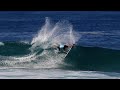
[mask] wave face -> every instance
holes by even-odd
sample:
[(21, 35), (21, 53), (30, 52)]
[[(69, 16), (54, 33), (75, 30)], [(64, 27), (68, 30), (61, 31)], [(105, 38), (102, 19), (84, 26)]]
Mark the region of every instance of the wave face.
[(95, 47), (88, 47), (78, 46), (74, 48), (73, 48), (67, 57), (65, 61), (67, 63), (72, 64), (70, 65), (72, 66), (68, 67), (65, 68), (80, 70), (87, 70), (102, 71), (115, 71), (119, 72), (120, 70), (120, 50), (114, 50), (105, 48)]

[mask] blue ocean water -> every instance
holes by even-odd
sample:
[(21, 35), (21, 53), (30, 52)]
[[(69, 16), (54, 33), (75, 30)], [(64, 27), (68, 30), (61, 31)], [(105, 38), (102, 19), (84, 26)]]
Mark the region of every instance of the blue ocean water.
[[(55, 78), (62, 79), (60, 78), (66, 79), (70, 78), (74, 79), (81, 78), (79, 79), (94, 78), (120, 78), (120, 72), (119, 74), (120, 68), (120, 29), (120, 12), (118, 11), (63, 11), (0, 11), (0, 72), (0, 78)], [(35, 49), (34, 54), (32, 50), (29, 48), (33, 47), (31, 43), (37, 34), (38, 34), (45, 23), (46, 17), (50, 18), (52, 24), (49, 26), (46, 25), (46, 28), (49, 29), (59, 22), (63, 22), (63, 24), (57, 29), (61, 30), (61, 26), (62, 26), (66, 29), (70, 25), (66, 24), (66, 19), (73, 27), (73, 31), (75, 31), (76, 32), (75, 37), (78, 37), (79, 39), (76, 43), (76, 47), (72, 49), (68, 55), (67, 56), (62, 62), (63, 65), (60, 67), (58, 67), (56, 58), (52, 57), (52, 61), (50, 56), (49, 59), (51, 59), (44, 63), (44, 59), (42, 59), (48, 54), (43, 55), (44, 57), (39, 57), (43, 54), (41, 54), (42, 50), (39, 48)], [(36, 41), (38, 45), (39, 40), (40, 42), (43, 38)], [(43, 34), (41, 34), (37, 37), (41, 38)], [(65, 65), (68, 64), (70, 65)], [(50, 73), (52, 74), (47, 74)]]

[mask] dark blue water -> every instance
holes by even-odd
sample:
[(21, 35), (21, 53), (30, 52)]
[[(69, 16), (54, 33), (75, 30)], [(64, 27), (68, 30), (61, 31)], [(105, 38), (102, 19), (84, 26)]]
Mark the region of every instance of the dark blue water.
[[(61, 70), (76, 70), (81, 71), (79, 70), (96, 71), (102, 71), (119, 72), (120, 70), (120, 61), (119, 63), (120, 57), (120, 12), (116, 11), (65, 11), (0, 11), (0, 42), (4, 43), (5, 44), (0, 46), (0, 51), (1, 61), (6, 60), (9, 58), (6, 56), (18, 56), (22, 57), (23, 55), (27, 55), (31, 53), (32, 52), (28, 49), (31, 47), (30, 43), (34, 37), (45, 23), (45, 18), (48, 17), (50, 18), (53, 24), (59, 22), (59, 21), (68, 20), (73, 26), (74, 31), (78, 32), (81, 38), (79, 40), (76, 44), (76, 48), (72, 49), (72, 50), (65, 60), (64, 62), (68, 64), (69, 64), (73, 65), (69, 67), (63, 66), (63, 68), (58, 68)], [(21, 43), (22, 41), (26, 42), (30, 42), (28, 43)], [(82, 78), (77, 73), (78, 78)], [(103, 77), (98, 75), (97, 78)], [(119, 75), (116, 76), (116, 73), (114, 77), (118, 77)], [(48, 76), (44, 77), (47, 78), (51, 78)], [(2, 62), (1, 67), (4, 66)], [(110, 75), (108, 73), (104, 75)], [(34, 62), (32, 62), (28, 63), (30, 64)], [(43, 76), (39, 77), (37, 78), (43, 78), (41, 77)], [(10, 63), (10, 66), (15, 67), (11, 65)], [(58, 72), (56, 71), (57, 74), (59, 71), (58, 69)], [(90, 76), (86, 77), (88, 76), (84, 77), (87, 78)], [(57, 76), (60, 78), (62, 78), (58, 76), (60, 75)], [(89, 77), (93, 78), (92, 76)], [(87, 73), (84, 74), (87, 75)], [(54, 76), (51, 77), (54, 78)], [(94, 77), (94, 72), (93, 75)], [(68, 77), (63, 77), (66, 78)]]
[(55, 23), (62, 20), (68, 20), (73, 26), (74, 30), (78, 31), (83, 35), (82, 38), (79, 43), (82, 45), (98, 46), (101, 47), (115, 48), (119, 49), (120, 43), (119, 38), (120, 31), (119, 33), (120, 25), (120, 12), (116, 12), (104, 11), (105, 12), (99, 11), (80, 11), (82, 12), (76, 11), (47, 11), (40, 11), (42, 12), (36, 11), (13, 11), (1, 11), (0, 14), (0, 41), (12, 41), (27, 40), (31, 40), (34, 34), (36, 34), (41, 27), (44, 23), (45, 21), (45, 17), (50, 17), (54, 23)]

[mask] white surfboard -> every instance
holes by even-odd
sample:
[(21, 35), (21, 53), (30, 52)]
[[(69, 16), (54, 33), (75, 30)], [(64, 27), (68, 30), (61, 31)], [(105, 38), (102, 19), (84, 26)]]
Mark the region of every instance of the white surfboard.
[(66, 54), (64, 58), (66, 58), (66, 57), (69, 53), (71, 51), (72, 47), (71, 47)]

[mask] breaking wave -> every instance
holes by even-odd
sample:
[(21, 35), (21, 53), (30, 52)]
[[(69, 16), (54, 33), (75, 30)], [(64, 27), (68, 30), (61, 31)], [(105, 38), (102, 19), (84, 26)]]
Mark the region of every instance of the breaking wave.
[(4, 42), (4, 47), (1, 42), (0, 51), (1, 49), (0, 56), (0, 64), (3, 68), (3, 66), (14, 67), (18, 67), (41, 68), (57, 68), (64, 64), (64, 60), (66, 55), (64, 54), (58, 54), (55, 49), (53, 49), (54, 46), (60, 44), (76, 44), (80, 37), (77, 32), (74, 31), (73, 28), (72, 24), (68, 23), (70, 22), (66, 20), (60, 21), (55, 24), (51, 23), (51, 21), (47, 16), (45, 23), (41, 28), (38, 33), (34, 36), (30, 43), (26, 41), (14, 42)]

